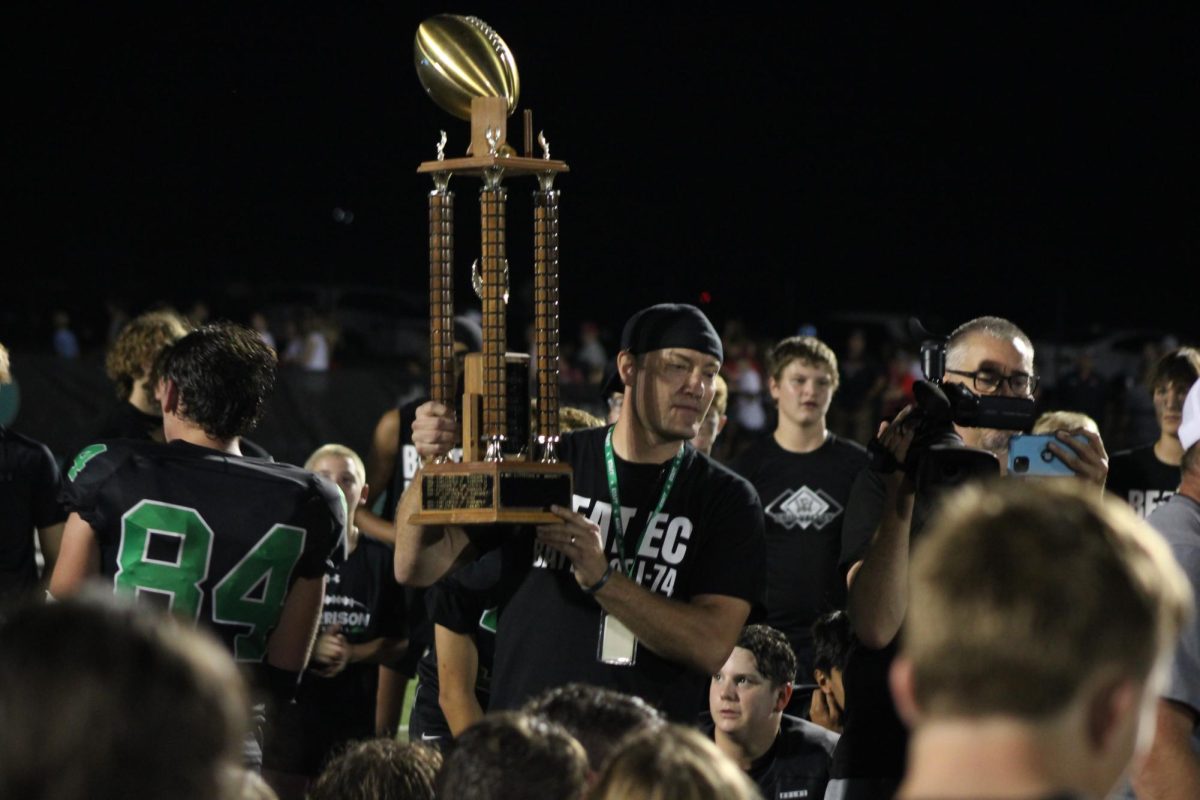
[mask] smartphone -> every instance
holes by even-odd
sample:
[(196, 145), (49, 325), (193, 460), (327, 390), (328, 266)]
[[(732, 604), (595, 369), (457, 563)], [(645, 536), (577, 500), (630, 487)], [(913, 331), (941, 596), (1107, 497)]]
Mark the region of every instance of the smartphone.
[[(1008, 460), (1008, 474), (1020, 476), (1071, 476), (1076, 473), (1056, 455), (1048, 446), (1052, 442), (1056, 442), (1063, 448), (1069, 447), (1053, 434), (1019, 434), (1011, 437), (1009, 441)], [(1077, 433), (1073, 438), (1082, 443), (1087, 443), (1087, 437)]]

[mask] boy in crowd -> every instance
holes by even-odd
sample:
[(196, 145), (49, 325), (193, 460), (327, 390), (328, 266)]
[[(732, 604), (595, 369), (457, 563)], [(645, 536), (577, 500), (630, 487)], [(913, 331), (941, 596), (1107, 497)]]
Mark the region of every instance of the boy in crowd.
[(899, 798), (1106, 797), (1140, 745), (1144, 748), (1164, 669), (1182, 625), (1191, 612), (1191, 590), (1165, 542), (1123, 505), (1103, 499), (1080, 481), (1034, 482), (998, 481), (991, 485), (971, 486), (947, 500), (940, 515), (916, 546), (912, 567), (911, 594), (901, 652), (891, 669), (891, 686), (900, 713), (912, 728), (907, 770)]
[(1179, 435), (1184, 398), (1190, 388), (1200, 376), (1200, 352), (1188, 346), (1168, 352), (1156, 362), (1148, 377), (1159, 433), (1158, 439), (1151, 444), (1118, 453), (1112, 457), (1106, 487), (1108, 491), (1129, 503), (1140, 516), (1147, 517), (1175, 492), (1180, 482), (1180, 466), (1184, 452)]
[[(376, 707), (379, 665), (395, 662), (406, 650), (403, 591), (392, 577), (392, 555), (389, 548), (363, 535), (353, 523), (347, 529), (346, 559), (327, 581), (320, 631), (314, 646), (310, 667), (299, 690), (296, 704), (284, 707), (273, 721), (264, 763), (270, 771), (287, 774), (271, 780), (282, 796), (291, 796), (293, 786), (317, 775), (331, 755), (349, 741), (394, 733), (398, 720), (385, 714), (392, 706)], [(351, 511), (367, 501), (364, 464), (354, 450), (338, 444), (326, 444), (309, 456), (304, 468), (338, 485)]]
[(774, 433), (751, 446), (730, 466), (753, 484), (763, 505), (766, 526), (767, 570), (766, 622), (786, 635), (798, 659), (797, 681), (808, 682), (812, 673), (811, 626), (821, 614), (846, 606), (846, 581), (838, 566), (844, 514), (855, 478), (868, 462), (863, 446), (836, 436), (827, 429), (826, 416), (838, 384), (837, 357), (827, 345), (812, 336), (796, 336), (779, 341), (768, 354), (770, 393), (778, 408), (778, 422)]
[(721, 669), (711, 677), (709, 695), (709, 708), (712, 719), (711, 733), (718, 749), (739, 765), (756, 783), (766, 799), (824, 796), (831, 758), (838, 736), (812, 722), (783, 714), (792, 694), (792, 679), (796, 672), (796, 659), (784, 634), (764, 625), (750, 625), (743, 630), (734, 649)]

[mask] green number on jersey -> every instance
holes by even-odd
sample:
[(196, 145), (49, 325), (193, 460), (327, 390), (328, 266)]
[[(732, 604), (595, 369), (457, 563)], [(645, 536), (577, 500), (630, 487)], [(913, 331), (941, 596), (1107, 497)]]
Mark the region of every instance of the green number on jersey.
[[(156, 593), (169, 596), (171, 611), (194, 620), (198, 618), (204, 595), (201, 585), (208, 575), (214, 533), (196, 510), (145, 499), (123, 516), (115, 587), (118, 592), (136, 595), (141, 592)], [(306, 533), (302, 528), (277, 524), (213, 587), (213, 623), (250, 627), (250, 631), (234, 636), (234, 655), (237, 660), (260, 661), (265, 654), (267, 636), (278, 621), (286, 596), (291, 574), (303, 551)], [(175, 560), (167, 561), (151, 558), (148, 550), (152, 535), (178, 538)]]
[[(213, 532), (194, 509), (144, 500), (122, 516), (122, 537), (117, 560), (118, 571), (115, 577), (115, 590), (136, 596), (141, 590), (170, 596), (170, 609), (176, 613), (194, 620), (198, 617), (203, 595), (200, 585), (207, 576), (212, 546)], [(152, 533), (159, 536), (173, 537), (179, 540), (175, 562), (150, 559), (148, 550)]]
[(94, 444), (86, 447), (76, 456), (68, 473), (69, 480), (73, 482), (79, 473), (91, 459), (107, 450), (107, 446), (102, 444)]
[(235, 636), (235, 659), (241, 661), (259, 661), (265, 656), (267, 635), (278, 621), (286, 595), (292, 570), (301, 556), (305, 539), (305, 530), (277, 523), (256, 545), (213, 589), (213, 622), (250, 626), (251, 631)]

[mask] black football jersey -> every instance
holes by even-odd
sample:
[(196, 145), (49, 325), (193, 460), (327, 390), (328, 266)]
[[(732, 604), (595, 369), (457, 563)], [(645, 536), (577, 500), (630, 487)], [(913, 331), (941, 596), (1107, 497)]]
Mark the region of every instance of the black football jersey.
[(296, 577), (315, 578), (334, 568), (341, 558), (346, 509), (340, 492), (331, 482), (295, 466), (236, 456), (178, 441), (167, 444), (121, 440), (92, 444), (80, 452), (68, 469), (62, 497), (66, 505), (94, 528), (100, 552), (100, 573), (113, 581), (114, 590), (169, 609), (174, 613), (211, 627), (239, 661), (262, 661), (268, 637), (278, 621), (288, 591)]
[(67, 515), (58, 501), (60, 486), (60, 471), (49, 449), (39, 442), (0, 426), (0, 602), (35, 594), (38, 580), (33, 539), (35, 528), (44, 528), (62, 522)]

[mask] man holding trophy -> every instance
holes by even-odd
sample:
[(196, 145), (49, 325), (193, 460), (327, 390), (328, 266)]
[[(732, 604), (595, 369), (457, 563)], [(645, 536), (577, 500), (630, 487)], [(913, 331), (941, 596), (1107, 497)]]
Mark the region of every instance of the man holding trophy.
[[(491, 709), (515, 708), (548, 688), (579, 681), (644, 697), (677, 721), (691, 722), (704, 705), (708, 679), (725, 661), (766, 581), (762, 510), (751, 484), (686, 444), (696, 435), (715, 395), (715, 382), (723, 356), (721, 340), (704, 313), (690, 305), (659, 304), (636, 313), (625, 326), (617, 365), (624, 388), (624, 410), (617, 424), (558, 436), (558, 194), (553, 179), (569, 170), (565, 162), (551, 159), (547, 139), (539, 134), (542, 158), (532, 156), (532, 112), (525, 111), (523, 156), (506, 142), (506, 117), (515, 110), (519, 83), (513, 56), (497, 33), (477, 18), (442, 15), (423, 22), (416, 36), (416, 69), (427, 91), (445, 110), (471, 122), (472, 141), (464, 157), (446, 158), (444, 132), (436, 161), (423, 162), (417, 170), (434, 178), (429, 198), (431, 353), (431, 401), (417, 409), (411, 438), (424, 464), (396, 508), (395, 572), (398, 582), (426, 586), (484, 552), (499, 560), (500, 607), (491, 691)], [(480, 178), (481, 253), (471, 281), (483, 304), (483, 352), (466, 360), (461, 420), (454, 415), (449, 348), (453, 301), (454, 195), (448, 184), (455, 175)], [(507, 352), (506, 178), (534, 176), (534, 357)], [(447, 454), (461, 444), (464, 460), (456, 464)], [(536, 397), (525, 394), (532, 376)]]
[[(616, 425), (564, 435), (559, 445), (560, 458), (574, 469), (573, 508), (551, 507), (558, 521), (533, 528), (418, 526), (407, 523), (418, 504), (416, 480), (404, 496), (397, 513), (396, 572), (401, 583), (428, 584), (486, 549), (501, 549), (503, 581), (511, 585), (511, 599), (500, 613), (491, 707), (512, 708), (549, 687), (578, 680), (638, 695), (661, 707), (673, 719), (691, 722), (702, 702), (707, 678), (722, 666), (764, 585), (765, 557), (762, 511), (751, 485), (688, 446), (711, 402), (723, 352), (719, 337), (704, 314), (694, 306), (662, 304), (637, 312), (625, 326), (617, 365), (625, 390), (624, 411)], [(433, 401), (418, 409), (412, 439), (423, 459), (442, 457), (455, 445), (459, 427), (451, 409)]]

